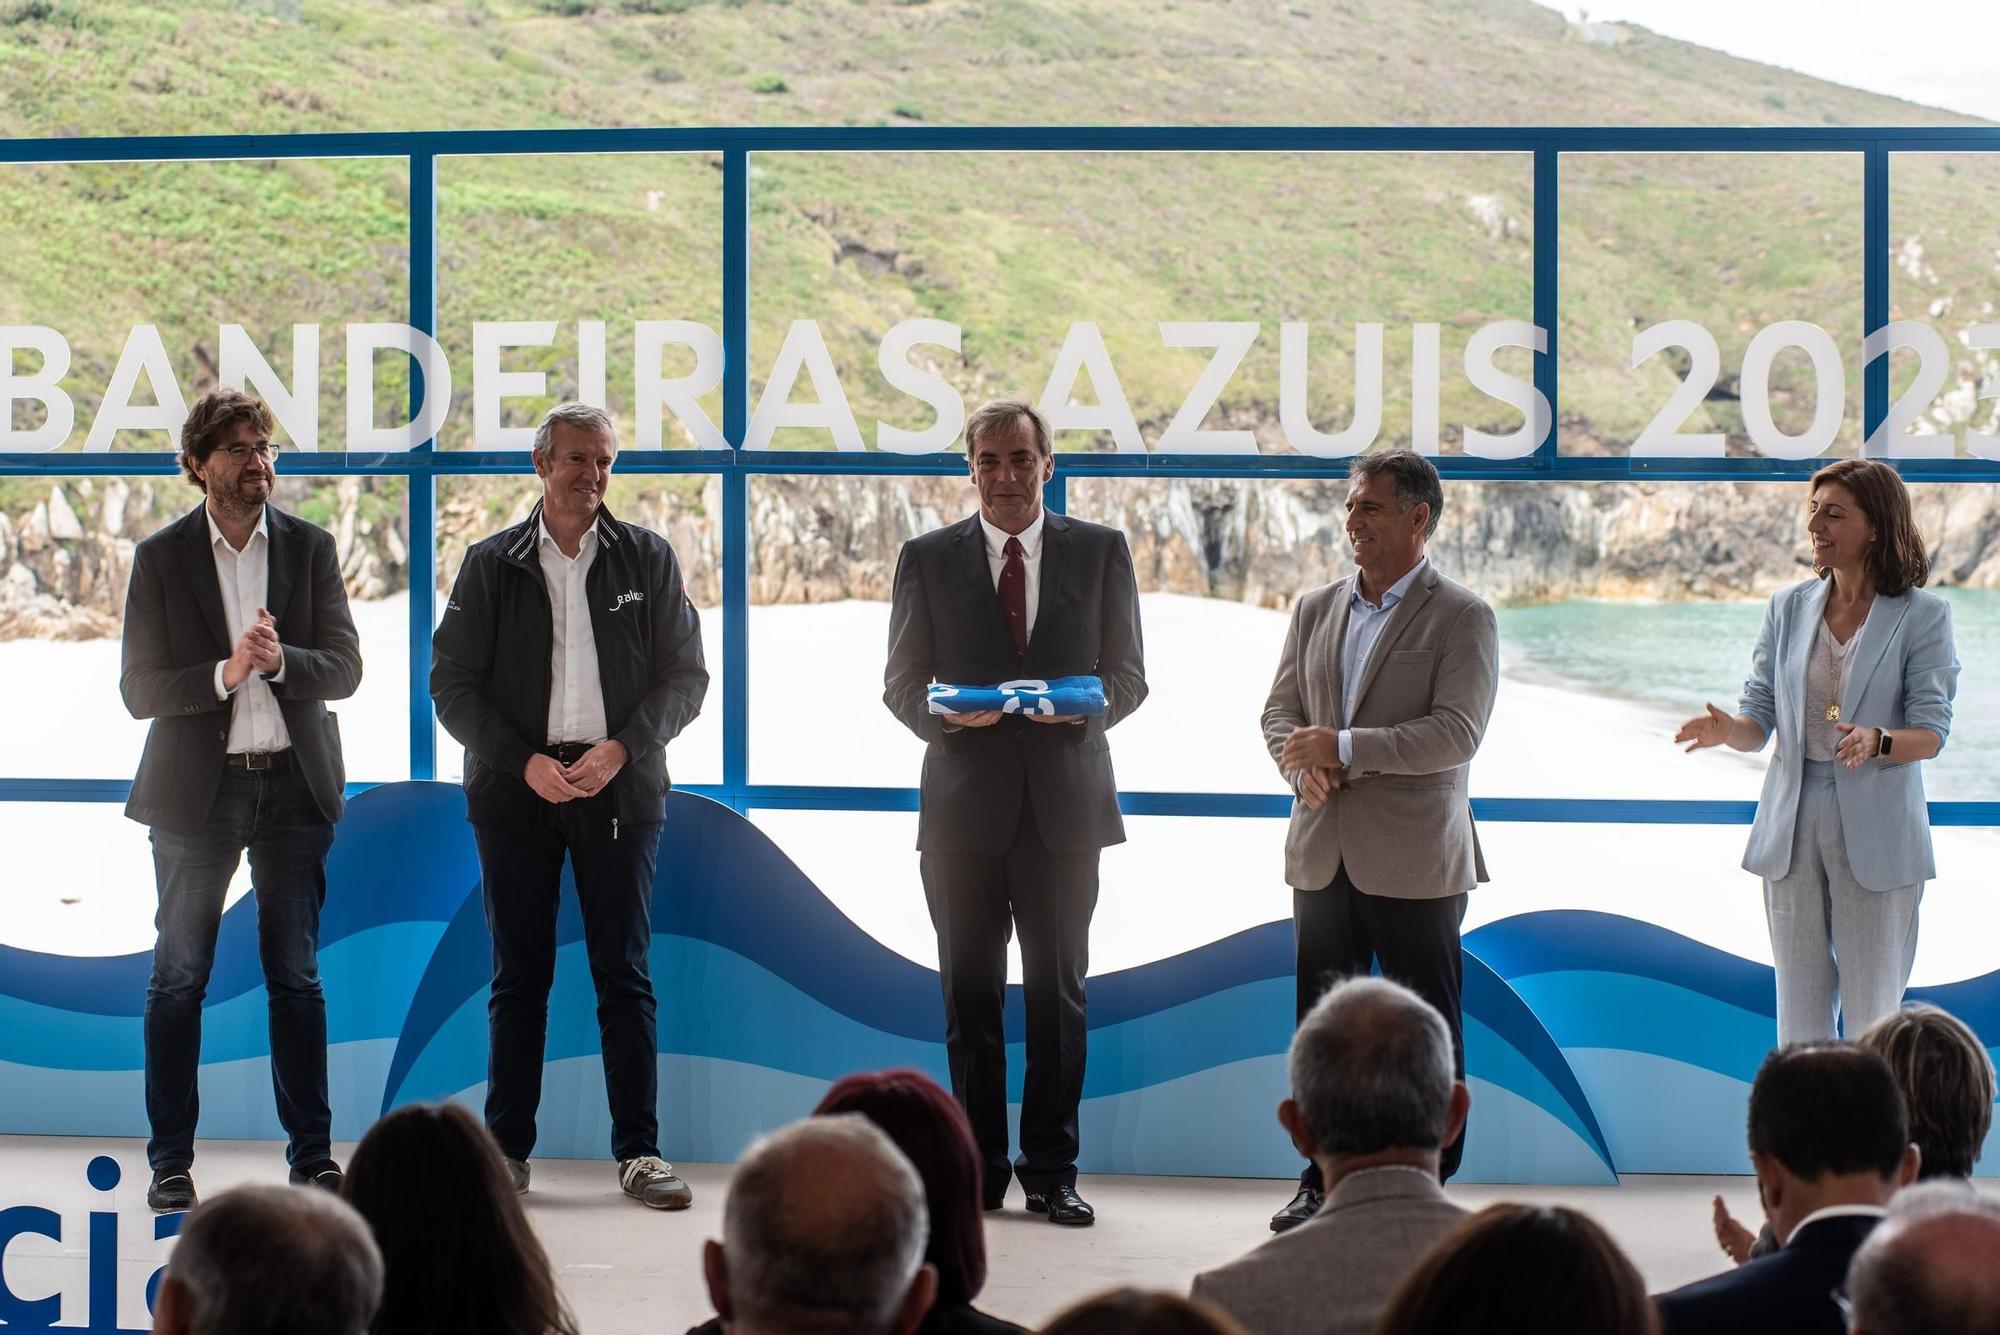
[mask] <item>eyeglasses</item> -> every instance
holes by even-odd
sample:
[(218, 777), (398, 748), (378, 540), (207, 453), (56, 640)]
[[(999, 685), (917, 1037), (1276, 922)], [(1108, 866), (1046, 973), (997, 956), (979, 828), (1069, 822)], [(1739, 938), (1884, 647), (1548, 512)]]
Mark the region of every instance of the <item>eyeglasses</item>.
[(1829, 1296), (1840, 1313), (1844, 1329), (1852, 1330), (1854, 1319), (1851, 1299), (1843, 1286), (1830, 1291)]
[(222, 448), (221, 452), (228, 456), (231, 462), (240, 465), (254, 454), (260, 461), (268, 462), (274, 457), (276, 449), (269, 441), (252, 445), (234, 444)]

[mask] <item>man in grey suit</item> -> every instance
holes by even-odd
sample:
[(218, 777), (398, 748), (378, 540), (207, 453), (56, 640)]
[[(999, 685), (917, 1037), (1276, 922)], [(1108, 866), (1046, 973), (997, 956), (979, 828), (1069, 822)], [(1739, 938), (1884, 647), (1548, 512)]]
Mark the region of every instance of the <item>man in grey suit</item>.
[[(1296, 794), (1286, 846), (1287, 880), (1294, 890), (1298, 1016), (1303, 1017), (1329, 981), (1379, 968), (1435, 1006), (1451, 1029), (1456, 1075), (1463, 1077), (1460, 928), (1471, 888), (1487, 878), (1469, 805), (1468, 770), (1494, 705), (1498, 676), (1497, 622), (1490, 607), (1471, 591), (1439, 574), (1425, 556), (1425, 543), (1436, 531), (1445, 498), (1435, 467), (1418, 453), (1399, 451), (1357, 456), (1352, 466), (1345, 522), (1358, 573), (1300, 596), (1261, 722), (1267, 747)], [(1275, 1232), (1312, 1218), (1324, 1199), (1319, 1166), (1308, 1164), (1296, 1197), (1271, 1220)], [(1462, 1135), (1446, 1145), (1439, 1165), (1443, 1178), (1455, 1172), (1462, 1154)]]
[(1353, 978), (1333, 986), (1299, 1024), (1289, 1052), (1292, 1097), (1280, 1103), (1277, 1115), (1298, 1149), (1317, 1164), (1329, 1193), (1326, 1205), (1308, 1224), (1263, 1244), (1236, 1261), (1196, 1276), (1192, 1295), (1224, 1310), (1253, 1335), (1366, 1335), (1407, 1270), (1465, 1214), (1443, 1195), (1438, 1176), (1441, 1147), (1457, 1137), (1470, 1106), (1467, 1086), (1454, 1075), (1454, 1042), (1443, 1017), (1418, 995), (1387, 979)]

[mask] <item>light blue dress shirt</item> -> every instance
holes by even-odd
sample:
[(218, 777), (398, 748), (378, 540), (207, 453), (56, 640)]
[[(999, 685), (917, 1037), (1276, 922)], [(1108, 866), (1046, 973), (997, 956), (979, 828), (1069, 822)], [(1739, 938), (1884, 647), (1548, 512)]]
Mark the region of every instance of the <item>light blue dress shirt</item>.
[[(1380, 636), (1412, 583), (1429, 561), (1426, 554), (1384, 593), (1380, 604), (1369, 604), (1361, 590), (1362, 581), (1358, 571), (1350, 583), (1350, 605), (1341, 661), (1342, 719), (1350, 723), (1357, 703), (1361, 682)], [(1343, 767), (1352, 763), (1351, 730), (1345, 726), (1338, 733), (1339, 756)]]

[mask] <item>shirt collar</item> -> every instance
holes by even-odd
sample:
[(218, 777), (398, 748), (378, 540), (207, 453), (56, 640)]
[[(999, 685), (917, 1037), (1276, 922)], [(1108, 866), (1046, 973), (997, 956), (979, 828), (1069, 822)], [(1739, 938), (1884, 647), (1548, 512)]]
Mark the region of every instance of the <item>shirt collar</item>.
[(1849, 1204), (1824, 1207), (1811, 1213), (1795, 1225), (1787, 1240), (1787, 1245), (1796, 1240), (1801, 1232), (1814, 1223), (1840, 1217), (1866, 1217), (1880, 1219), (1887, 1217), (1886, 1207), (1858, 1204)]
[[(1415, 579), (1426, 567), (1428, 559), (1427, 554), (1420, 557), (1417, 563), (1386, 591), (1379, 605), (1379, 610), (1388, 610), (1400, 602)], [(1353, 604), (1372, 610), (1375, 606), (1368, 603), (1361, 591), (1361, 579), (1358, 571), (1350, 583), (1350, 599)]]
[[(210, 535), (212, 548), (217, 542), (229, 547), (227, 539), (216, 524), (212, 513), (204, 502), (202, 509)], [(260, 508), (258, 521), (249, 540), (245, 540), (245, 550), (255, 538), (263, 537), (268, 545), (268, 518), (269, 508), (268, 504)], [(232, 552), (239, 550), (231, 547)]]
[[(538, 533), (538, 545), (554, 548), (558, 554), (562, 554), (561, 549), (548, 527), (545, 518), (538, 511), (536, 518)], [(597, 541), (597, 526), (594, 521), (580, 536), (577, 558), (570, 558), (565, 555), (564, 559), (581, 559), (587, 546), (594, 546)]]
[(989, 556), (1002, 557), (1008, 537), (1018, 538), (1022, 547), (1024, 558), (1031, 560), (1039, 555), (1046, 511), (1038, 508), (1036, 518), (1028, 527), (1018, 534), (1010, 534), (994, 525), (980, 512), (978, 517)]

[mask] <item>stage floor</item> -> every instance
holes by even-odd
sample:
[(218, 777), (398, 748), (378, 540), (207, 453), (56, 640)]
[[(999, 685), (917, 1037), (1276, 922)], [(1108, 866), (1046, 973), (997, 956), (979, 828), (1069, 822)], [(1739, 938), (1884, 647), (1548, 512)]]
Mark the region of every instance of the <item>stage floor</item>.
[[(1266, 1220), (1291, 1194), (1287, 1183), (1265, 1180), (1103, 1176), (1084, 1178), (1079, 1188), (1100, 1214), (1093, 1229), (1060, 1229), (1023, 1210), (1017, 1186), (1004, 1211), (987, 1215), (990, 1278), (978, 1306), (1026, 1324), (1040, 1322), (1077, 1297), (1116, 1284), (1185, 1290), (1194, 1272), (1233, 1257), (1268, 1237)], [(679, 1214), (653, 1213), (621, 1197), (609, 1162), (537, 1160), (528, 1209), (587, 1335), (670, 1335), (703, 1321), (711, 1312), (698, 1267), (701, 1241), (719, 1234), (728, 1165), (680, 1164), (679, 1171), (695, 1190), (695, 1206)], [(54, 1211), (61, 1218), (60, 1241), (32, 1233), (1, 1240), (6, 1290), (23, 1301), (61, 1293), (63, 1325), (113, 1330), (89, 1303), (117, 1275), (118, 1330), (146, 1330), (145, 1287), (171, 1245), (153, 1239), (153, 1216), (146, 1210), (143, 1144), (139, 1141), (0, 1136), (0, 1210), (26, 1205)], [(1450, 1188), (1452, 1197), (1472, 1209), (1504, 1199), (1569, 1204), (1593, 1214), (1627, 1248), (1655, 1290), (1719, 1270), (1724, 1260), (1709, 1235), (1710, 1196), (1720, 1191), (1742, 1219), (1757, 1219), (1755, 1184), (1749, 1177), (1629, 1176), (1618, 1187), (1532, 1188), (1481, 1185)], [(195, 1176), (205, 1195), (246, 1182), (284, 1182), (282, 1147), (275, 1143), (202, 1141)], [(117, 1160), (122, 1179), (107, 1192), (93, 1185), (89, 1165), (100, 1154)], [(90, 1215), (116, 1214), (115, 1273), (92, 1248), (108, 1222)]]

